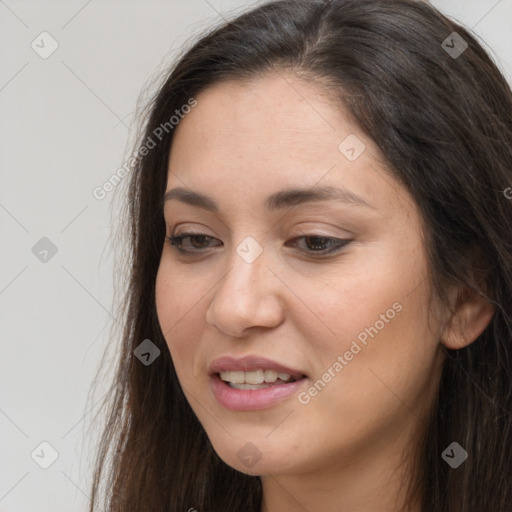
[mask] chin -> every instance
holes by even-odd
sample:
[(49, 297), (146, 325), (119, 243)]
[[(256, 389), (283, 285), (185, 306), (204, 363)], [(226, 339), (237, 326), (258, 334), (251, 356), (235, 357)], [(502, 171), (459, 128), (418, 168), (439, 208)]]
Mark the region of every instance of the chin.
[(217, 455), (229, 466), (242, 473), (252, 476), (257, 476), (265, 474), (278, 474), (286, 470), (283, 466), (284, 456), (272, 449), (268, 448), (259, 449), (252, 441), (247, 441), (240, 446), (242, 447), (235, 451), (232, 447), (241, 443), (232, 443), (227, 447), (223, 447), (219, 450), (214, 446)]

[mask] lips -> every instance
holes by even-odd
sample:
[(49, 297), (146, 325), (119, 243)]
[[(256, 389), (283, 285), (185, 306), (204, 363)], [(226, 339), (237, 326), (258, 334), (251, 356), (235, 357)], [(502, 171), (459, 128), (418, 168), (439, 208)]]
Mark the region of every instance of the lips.
[[(237, 358), (230, 356), (224, 356), (213, 361), (209, 368), (211, 389), (216, 399), (223, 407), (232, 411), (254, 411), (268, 408), (276, 405), (295, 394), (306, 385), (309, 379), (301, 370), (289, 367), (261, 356), (248, 356), (241, 358)], [(255, 376), (244, 372), (253, 372), (258, 375), (264, 373), (272, 381), (276, 373), (288, 379), (284, 381), (280, 378), (269, 384), (265, 382), (257, 385), (249, 384), (236, 384), (232, 382), (225, 382), (222, 378), (229, 380), (233, 377), (240, 377), (245, 374), (245, 379)]]

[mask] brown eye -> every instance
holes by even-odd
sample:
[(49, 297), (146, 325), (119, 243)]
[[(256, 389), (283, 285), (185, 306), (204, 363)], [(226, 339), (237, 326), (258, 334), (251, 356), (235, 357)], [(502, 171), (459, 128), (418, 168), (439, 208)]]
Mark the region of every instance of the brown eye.
[[(186, 253), (201, 252), (202, 249), (208, 248), (208, 242), (216, 238), (206, 235), (202, 234), (190, 233), (186, 233), (178, 236), (174, 236), (166, 237), (168, 243), (182, 253)], [(188, 244), (183, 242), (188, 239)]]
[[(292, 245), (299, 248), (306, 253), (322, 256), (339, 252), (353, 240), (347, 239), (341, 239), (317, 235), (305, 235), (307, 236), (298, 237), (292, 240)], [(208, 235), (196, 233), (186, 233), (176, 236), (165, 237), (171, 246), (182, 254), (198, 254), (211, 247), (210, 242), (217, 239)], [(306, 244), (296, 244), (298, 240), (303, 240)]]
[(340, 251), (353, 240), (347, 239), (341, 239), (316, 235), (307, 235), (305, 236), (296, 238), (292, 241), (305, 240), (305, 251), (311, 253), (330, 254)]

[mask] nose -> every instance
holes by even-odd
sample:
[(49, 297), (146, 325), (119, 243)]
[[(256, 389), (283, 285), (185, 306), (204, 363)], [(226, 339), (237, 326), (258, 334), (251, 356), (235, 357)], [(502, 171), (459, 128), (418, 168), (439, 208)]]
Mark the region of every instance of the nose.
[(243, 337), (251, 327), (277, 327), (284, 320), (284, 302), (282, 296), (285, 286), (270, 267), (264, 251), (255, 261), (248, 263), (236, 251), (230, 261), (230, 267), (228, 271), (216, 286), (214, 294), (206, 313), (206, 322), (229, 336), (238, 337)]

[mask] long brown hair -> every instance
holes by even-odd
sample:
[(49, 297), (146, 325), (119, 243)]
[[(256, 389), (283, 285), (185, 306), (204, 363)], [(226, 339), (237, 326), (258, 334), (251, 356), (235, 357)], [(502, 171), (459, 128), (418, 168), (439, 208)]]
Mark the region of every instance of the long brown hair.
[[(150, 104), (136, 147), (137, 158), (130, 177), (126, 207), (130, 252), (126, 267), (128, 276), (119, 315), (123, 327), (116, 355), (115, 376), (101, 410), (107, 415), (97, 453), (90, 511), (178, 512), (194, 509), (200, 512), (260, 512), (262, 493), (260, 477), (246, 475), (224, 464), (215, 451), (182, 392), (155, 310), (155, 282), (165, 234), (162, 206), (173, 128), (170, 117), (206, 88), (221, 81), (253, 78), (272, 69), (286, 69), (337, 92), (340, 102), (379, 147), (394, 175), (409, 191), (420, 209), (434, 290), (448, 306), (446, 292), (448, 283), (479, 292), (496, 307), (489, 326), (472, 344), (459, 350), (447, 350), (439, 390), (419, 451), (421, 472), (411, 491), (422, 498), (422, 512), (510, 512), (512, 508), (512, 196), (504, 192), (512, 186), (512, 92), (504, 77), (474, 36), (422, 0), (277, 0), (258, 6), (202, 36), (175, 62)], [(454, 471), (441, 457), (442, 451), (455, 440), (470, 454), (466, 462)], [(159, 357), (146, 367), (133, 352), (147, 338), (161, 350)], [(483, 278), (475, 278), (477, 267)]]

